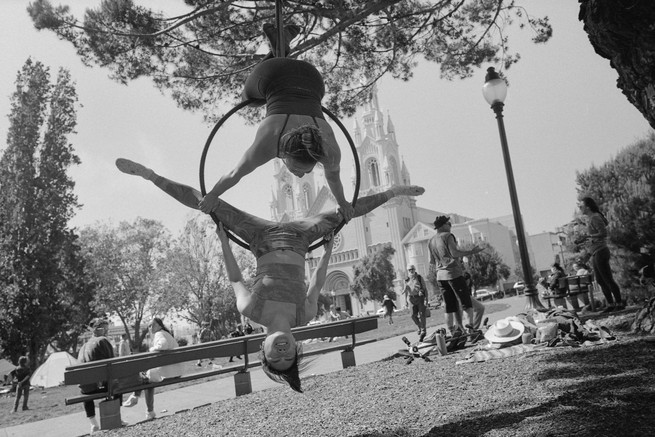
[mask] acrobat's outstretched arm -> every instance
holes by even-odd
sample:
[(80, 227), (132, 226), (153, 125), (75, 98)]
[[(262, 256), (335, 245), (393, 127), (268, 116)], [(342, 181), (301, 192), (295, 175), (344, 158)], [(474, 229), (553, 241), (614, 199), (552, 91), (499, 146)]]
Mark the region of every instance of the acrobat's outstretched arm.
[(221, 222), (218, 226), (216, 231), (222, 246), (223, 254), (225, 262), (225, 266), (229, 281), (230, 281), (236, 296), (237, 304), (237, 308), (242, 315), (250, 302), (251, 297), (251, 293), (244, 284), (242, 274), (232, 251), (230, 245), (227, 235)]
[(327, 271), (334, 243), (334, 235), (331, 234), (325, 237), (328, 241), (324, 246), (325, 251), (318, 264), (317, 268), (311, 278), (309, 287), (308, 287), (305, 311), (308, 321), (316, 315), (318, 296), (325, 283)]

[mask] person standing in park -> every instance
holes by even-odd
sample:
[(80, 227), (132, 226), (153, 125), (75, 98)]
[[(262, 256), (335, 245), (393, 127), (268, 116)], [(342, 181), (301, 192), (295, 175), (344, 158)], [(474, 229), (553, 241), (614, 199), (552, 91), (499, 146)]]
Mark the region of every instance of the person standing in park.
[(118, 353), (119, 357), (132, 355), (131, 354), (132, 352), (130, 347), (128, 334), (124, 333), (123, 335), (122, 333), (121, 341), (119, 342)]
[(388, 324), (393, 324), (393, 313), (396, 308), (396, 306), (394, 302), (390, 299), (388, 295), (384, 295), (383, 301), (382, 304), (383, 308), (385, 309), (384, 318), (389, 318)]
[(422, 276), (418, 274), (414, 265), (409, 265), (407, 267), (409, 276), (405, 281), (405, 286), (403, 294), (405, 295), (405, 303), (408, 308), (411, 304), (412, 315), (411, 317), (418, 329), (419, 341), (423, 341), (426, 334), (426, 316), (427, 288), (424, 280)]
[(609, 223), (606, 217), (600, 210), (594, 199), (590, 197), (583, 197), (579, 204), (580, 211), (586, 216), (587, 233), (581, 240), (576, 242), (586, 241), (588, 251), (591, 255), (591, 262), (595, 279), (601, 288), (603, 294), (608, 304), (607, 308), (602, 312), (611, 312), (617, 310), (621, 310), (625, 308), (625, 304), (622, 299), (620, 289), (613, 277), (610, 265), (610, 252), (607, 243), (607, 226)]
[[(235, 329), (231, 332), (229, 333), (229, 337), (232, 338), (237, 338), (245, 335), (243, 331), (242, 330), (241, 325), (236, 325)], [(233, 362), (234, 355), (229, 357), (229, 362)], [(238, 359), (242, 359), (240, 355), (237, 355), (236, 358)]]
[[(203, 321), (201, 324), (201, 329), (199, 335), (199, 340), (201, 344), (208, 342), (212, 340), (212, 335), (209, 322)], [(199, 359), (196, 364), (196, 366), (201, 367), (202, 365), (202, 359)], [(213, 364), (213, 360), (210, 358), (209, 363), (210, 365)]]
[[(108, 329), (108, 320), (100, 318), (94, 318), (89, 325), (93, 332), (93, 336), (83, 345), (78, 354), (78, 359), (80, 363), (85, 363), (112, 358), (114, 357), (114, 349), (112, 345), (106, 337)], [(99, 430), (100, 428), (95, 416), (95, 406), (93, 400), (84, 401), (84, 407), (86, 415), (91, 425), (91, 433)], [(107, 381), (98, 381), (97, 383), (80, 385), (80, 390), (82, 394), (93, 394), (107, 391)]]
[(29, 367), (29, 360), (27, 356), (21, 356), (18, 361), (18, 366), (10, 372), (10, 377), (16, 384), (15, 400), (12, 412), (16, 414), (22, 396), (23, 400), (22, 411), (29, 410), (28, 406), (30, 382), (31, 371)]
[(437, 216), (434, 222), (434, 226), (437, 232), (428, 242), (428, 248), (430, 252), (430, 264), (435, 265), (438, 284), (442, 291), (445, 303), (446, 324), (453, 338), (464, 334), (464, 327), (456, 322), (456, 314), (461, 303), (462, 311), (467, 314), (469, 324), (474, 327), (475, 321), (470, 293), (464, 277), (464, 270), (459, 259), (465, 256), (471, 256), (484, 250), (476, 245), (469, 251), (460, 250), (454, 236), (450, 231), (451, 227), (450, 217), (444, 216)]
[[(483, 335), (480, 329), (482, 325), (483, 318), (485, 311), (485, 305), (472, 296), (473, 290), (473, 283), (471, 274), (464, 268), (464, 277), (469, 295), (471, 299), (473, 314), (473, 320), (468, 322), (465, 326), (472, 335), (470, 340), (472, 344), (483, 338)], [(460, 305), (456, 314), (456, 324), (463, 326), (463, 311)]]

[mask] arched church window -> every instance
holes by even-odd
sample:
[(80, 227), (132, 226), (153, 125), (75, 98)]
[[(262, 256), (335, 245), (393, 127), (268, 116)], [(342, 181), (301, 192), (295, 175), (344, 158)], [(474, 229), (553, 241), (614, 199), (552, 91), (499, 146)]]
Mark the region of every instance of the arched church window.
[(368, 166), (368, 171), (370, 176), (371, 186), (379, 186), (380, 184), (380, 180), (379, 169), (378, 165), (377, 160), (373, 159), (369, 161)]
[(287, 211), (295, 209), (295, 205), (292, 187), (290, 185), (286, 185), (284, 188), (285, 198), (285, 202)]

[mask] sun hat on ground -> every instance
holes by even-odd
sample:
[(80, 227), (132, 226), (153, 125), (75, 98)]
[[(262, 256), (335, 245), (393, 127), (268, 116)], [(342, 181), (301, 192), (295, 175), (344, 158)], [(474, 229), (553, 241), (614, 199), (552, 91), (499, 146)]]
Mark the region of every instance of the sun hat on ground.
[(492, 343), (505, 343), (514, 341), (521, 337), (526, 327), (519, 321), (514, 318), (506, 318), (497, 321), (490, 327), (485, 334), (485, 338)]

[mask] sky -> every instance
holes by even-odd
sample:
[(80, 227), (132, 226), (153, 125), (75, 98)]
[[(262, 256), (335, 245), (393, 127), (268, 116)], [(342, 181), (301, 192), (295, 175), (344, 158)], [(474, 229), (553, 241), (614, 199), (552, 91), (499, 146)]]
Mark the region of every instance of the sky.
[[(83, 65), (68, 42), (59, 41), (50, 31), (36, 31), (26, 11), (27, 1), (3, 0), (0, 4), (3, 25), (0, 30), (3, 57), (0, 70), (0, 149), (5, 149), (10, 101), (18, 72), (29, 56), (50, 67), (53, 81), (60, 66), (69, 69), (76, 84), (79, 100), (77, 134), (69, 138), (82, 162), (69, 172), (76, 184), (75, 191), (82, 206), (70, 224), (78, 228), (101, 222), (133, 221), (137, 216), (159, 220), (176, 235), (194, 212), (177, 203), (145, 180), (121, 174), (113, 164), (119, 156), (143, 163), (167, 177), (199, 188), (200, 156), (213, 126), (203, 122), (201, 114), (179, 110), (172, 99), (160, 93), (147, 78), (122, 85), (110, 79), (107, 70)], [(576, 204), (576, 173), (608, 161), (623, 148), (647, 136), (652, 130), (644, 118), (628, 101), (616, 86), (617, 73), (611, 68), (608, 61), (596, 55), (578, 18), (578, 2), (567, 0), (520, 0), (531, 16), (549, 15), (555, 33), (546, 45), (533, 45), (529, 30), (510, 32), (510, 49), (521, 53), (521, 61), (504, 72), (510, 84), (504, 110), (504, 120), (520, 206), (526, 231), (531, 234), (554, 230), (572, 219)], [(416, 200), (419, 207), (477, 218), (506, 216), (512, 212), (495, 115), (481, 94), (486, 68), (486, 64), (469, 79), (450, 81), (440, 79), (437, 65), (421, 62), (411, 81), (403, 82), (384, 77), (377, 87), (381, 110), (392, 118), (401, 154), (411, 176), (411, 183), (424, 186), (427, 192)], [(254, 130), (235, 115), (220, 129), (210, 147), (205, 171), (208, 190), (221, 175), (231, 169), (254, 138)], [(225, 200), (255, 215), (269, 219), (274, 167), (269, 163), (245, 178), (223, 196)], [(343, 152), (342, 177), (347, 199), (352, 196), (351, 182), (352, 155)], [(86, 7), (101, 3), (97, 0), (63, 0), (80, 17)], [(156, 5), (166, 11), (184, 10), (183, 0), (157, 0)], [(342, 123), (352, 131), (353, 119), (342, 119)]]

